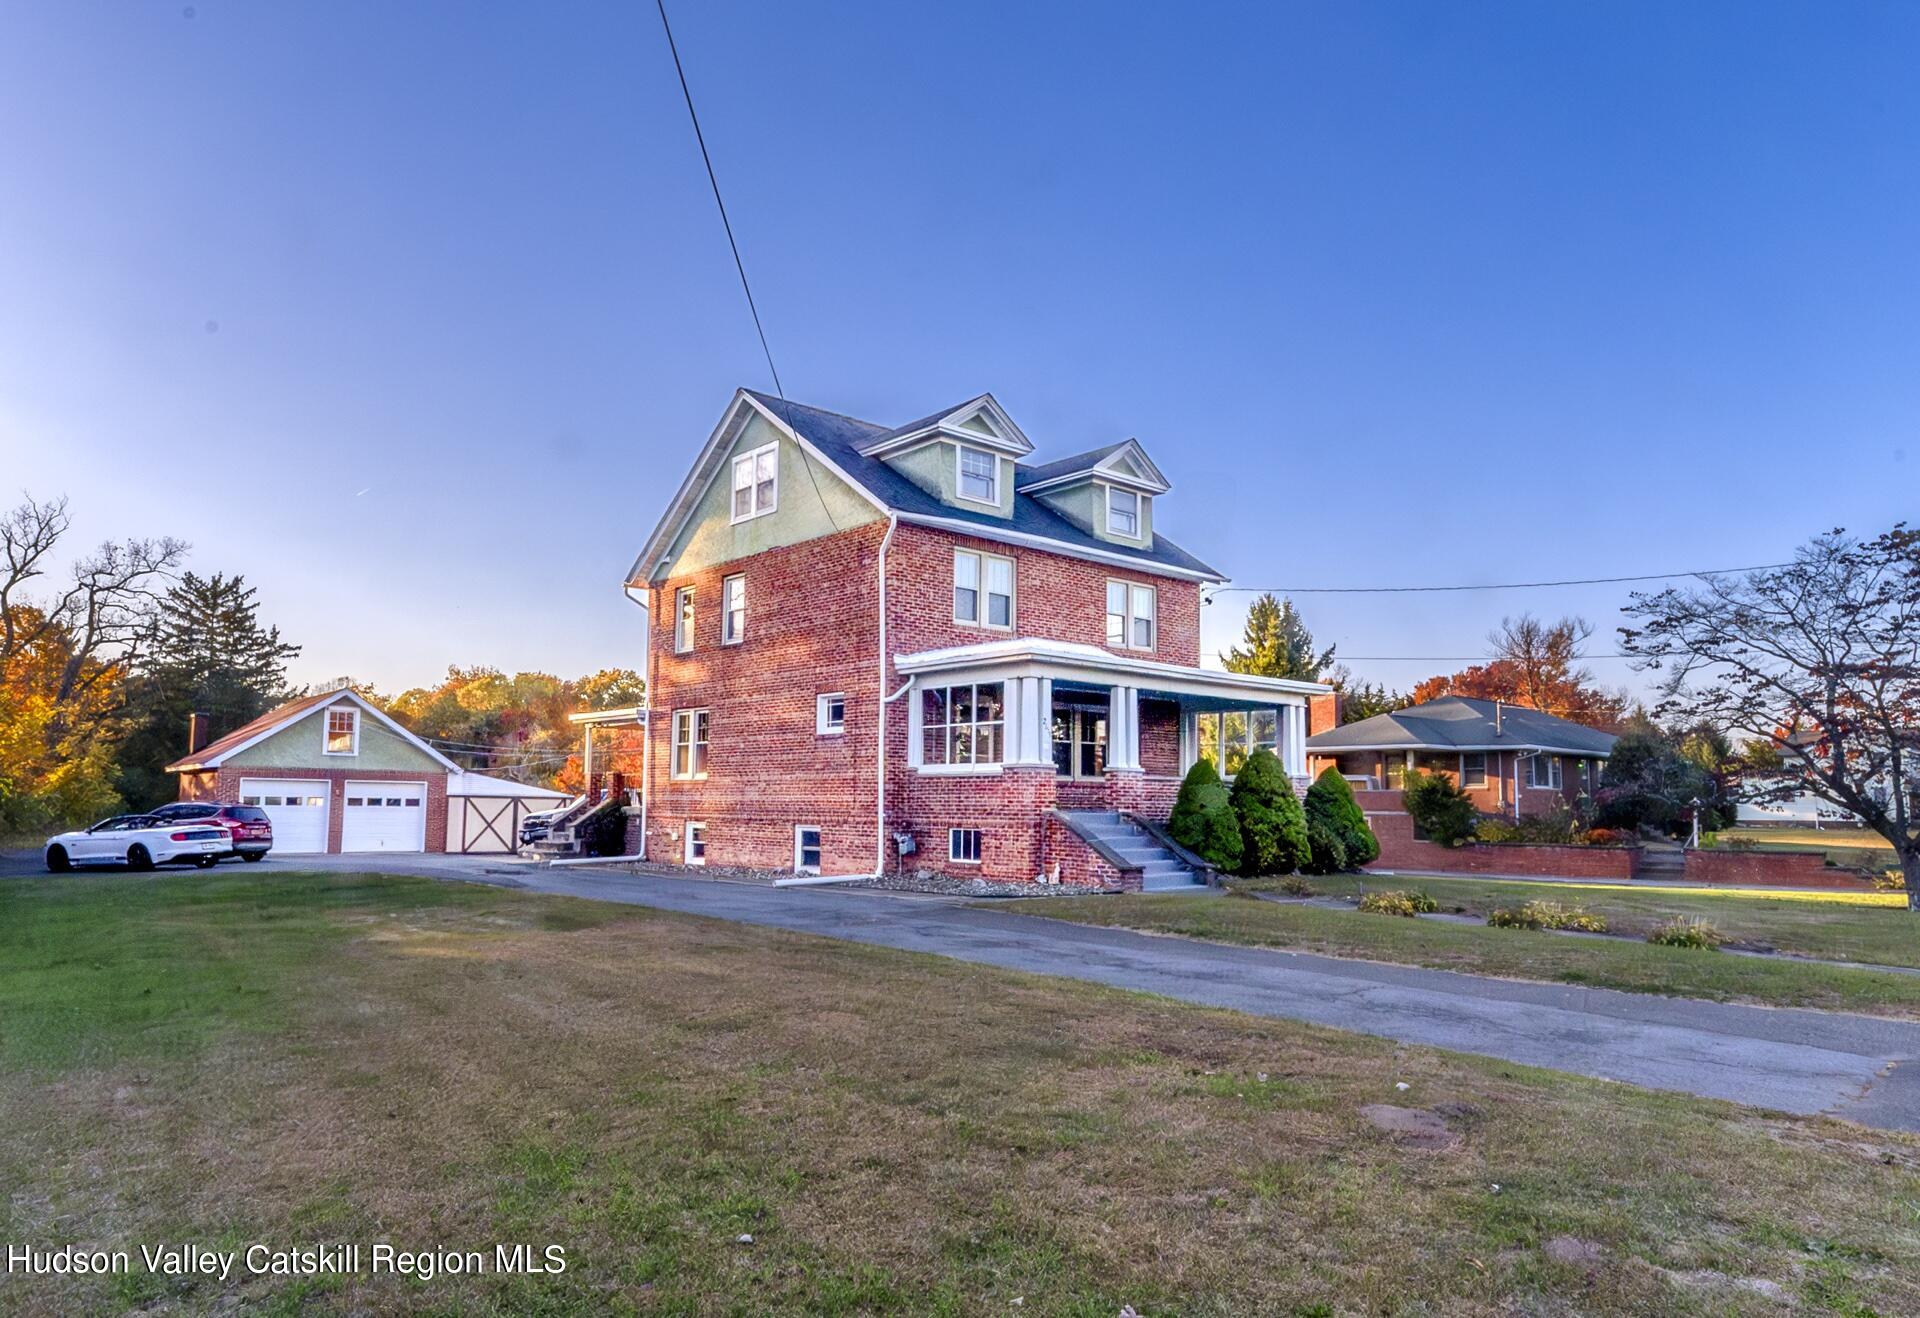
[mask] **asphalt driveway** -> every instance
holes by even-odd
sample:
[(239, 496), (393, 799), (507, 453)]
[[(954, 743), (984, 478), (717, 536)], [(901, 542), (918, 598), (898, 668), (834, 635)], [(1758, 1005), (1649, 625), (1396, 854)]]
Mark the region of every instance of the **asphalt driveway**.
[[(259, 871), (323, 868), (406, 872), (633, 904), (831, 937), (1158, 994), (1194, 1003), (1309, 1023), (1802, 1114), (1829, 1113), (1870, 1125), (1920, 1131), (1920, 1064), (1920, 1025), (1841, 1013), (1765, 1008), (1497, 979), (1404, 966), (1182, 940), (1020, 915), (1016, 904), (981, 910), (954, 901), (828, 888), (787, 889), (587, 867), (546, 868), (512, 860), (432, 856), (378, 859), (358, 856), (269, 860)], [(0, 857), (0, 875), (37, 872), (37, 855)]]

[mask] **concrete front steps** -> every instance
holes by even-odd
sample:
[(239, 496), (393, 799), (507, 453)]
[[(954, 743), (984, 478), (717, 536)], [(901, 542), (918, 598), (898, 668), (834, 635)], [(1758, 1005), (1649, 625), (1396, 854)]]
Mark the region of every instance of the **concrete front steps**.
[(1202, 889), (1206, 886), (1203, 878), (1144, 830), (1117, 812), (1078, 810), (1069, 813), (1079, 832), (1096, 839), (1128, 862), (1141, 868), (1144, 891), (1173, 891)]

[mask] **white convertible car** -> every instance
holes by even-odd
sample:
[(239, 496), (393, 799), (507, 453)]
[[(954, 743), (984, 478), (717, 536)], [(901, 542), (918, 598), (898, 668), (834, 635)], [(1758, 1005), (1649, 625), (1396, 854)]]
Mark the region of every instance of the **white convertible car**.
[(209, 869), (234, 847), (230, 833), (222, 826), (159, 819), (146, 815), (124, 815), (106, 819), (84, 830), (63, 833), (47, 840), (45, 855), (48, 871), (63, 872), (80, 865), (123, 864), (140, 872), (169, 863), (190, 863)]

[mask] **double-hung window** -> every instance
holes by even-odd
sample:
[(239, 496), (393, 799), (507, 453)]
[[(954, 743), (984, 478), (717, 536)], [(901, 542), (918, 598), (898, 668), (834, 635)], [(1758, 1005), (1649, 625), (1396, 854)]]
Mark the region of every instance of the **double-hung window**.
[(724, 578), (722, 584), (722, 644), (739, 644), (744, 638), (747, 607), (744, 574), (734, 574)]
[(922, 693), (923, 765), (996, 765), (1001, 763), (1004, 729), (1003, 685), (998, 682), (927, 688)]
[(778, 466), (778, 445), (777, 441), (736, 457), (732, 464), (731, 493), (731, 521), (736, 523), (773, 512), (777, 506)]
[(991, 451), (959, 445), (957, 449), (957, 487), (960, 497), (973, 501), (999, 506), (999, 457)]
[(1107, 529), (1109, 534), (1134, 539), (1140, 538), (1141, 510), (1141, 494), (1113, 486), (1107, 486)]
[(1528, 757), (1530, 787), (1559, 789), (1562, 785), (1562, 771), (1560, 757), (1542, 753)]
[(675, 592), (674, 629), (674, 650), (678, 653), (690, 652), (694, 645), (695, 604), (694, 587), (688, 586), (679, 588)]
[(711, 712), (705, 708), (674, 711), (671, 776), (676, 779), (695, 779), (706, 776)]
[(1013, 559), (959, 549), (954, 556), (954, 620), (958, 623), (991, 628), (1010, 630), (1013, 625), (1015, 609), (1015, 572)]
[(1154, 587), (1109, 579), (1106, 589), (1106, 642), (1111, 646), (1152, 651), (1156, 645), (1157, 613), (1157, 593)]
[(332, 708), (327, 711), (325, 737), (323, 751), (329, 755), (357, 755), (359, 712), (356, 708)]
[(1460, 760), (1459, 777), (1460, 785), (1465, 788), (1484, 788), (1487, 784), (1487, 756), (1485, 752), (1463, 753)]

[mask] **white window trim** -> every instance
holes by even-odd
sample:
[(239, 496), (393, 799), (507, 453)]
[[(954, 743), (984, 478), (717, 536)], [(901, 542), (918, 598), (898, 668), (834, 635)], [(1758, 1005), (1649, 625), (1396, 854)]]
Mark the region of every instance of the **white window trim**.
[[(1469, 790), (1486, 788), (1490, 781), (1490, 763), (1485, 752), (1460, 753), (1457, 775), (1457, 782), (1464, 789)], [(1467, 761), (1475, 755), (1481, 758), (1481, 770), (1480, 781), (1476, 783), (1469, 783)]]
[[(673, 710), (670, 727), (669, 762), (669, 778), (673, 781), (697, 781), (706, 779), (709, 773), (704, 767), (697, 771), (691, 771), (693, 760), (692, 747), (700, 744), (694, 737), (698, 724), (698, 715), (705, 713), (708, 717), (709, 737), (706, 743), (709, 757), (711, 753), (711, 710), (705, 706)], [(688, 760), (689, 772), (680, 772), (678, 768), (679, 731), (684, 718), (689, 731), (689, 755)]]
[[(980, 550), (956, 549), (954, 553), (955, 567), (954, 584), (950, 592), (953, 621), (957, 626), (1001, 633), (1010, 633), (1016, 630), (1019, 616), (1018, 561), (1010, 556), (990, 554)], [(1005, 562), (1008, 568), (1009, 594), (1009, 622), (1003, 625), (989, 622), (988, 563)], [(977, 560), (976, 608), (978, 617), (971, 620), (961, 617), (957, 611), (957, 600), (952, 597), (957, 591), (957, 563), (963, 555)]]
[(795, 825), (793, 832), (793, 873), (798, 874), (808, 874), (817, 875), (822, 872), (822, 864), (816, 864), (811, 866), (803, 865), (801, 860), (802, 850), (801, 836), (803, 832), (810, 831), (816, 834), (816, 849), (820, 851), (822, 863), (824, 859), (824, 831), (819, 825)]
[[(1528, 788), (1538, 790), (1562, 790), (1562, 785), (1552, 781), (1560, 762), (1558, 756), (1537, 753), (1528, 757)], [(1536, 780), (1544, 762), (1548, 780), (1544, 783)]]
[[(691, 653), (694, 648), (697, 612), (685, 609), (683, 605), (695, 603), (694, 586), (677, 587), (674, 593), (673, 634), (673, 647), (676, 654)], [(684, 614), (686, 624), (684, 642), (681, 633), (681, 622)]]
[[(705, 866), (708, 862), (705, 854), (706, 838), (706, 821), (686, 821), (683, 842), (683, 863), (690, 866)], [(703, 854), (696, 858), (693, 854), (695, 830), (699, 831)]]
[[(820, 736), (839, 736), (845, 734), (845, 693), (821, 693), (816, 698), (816, 734)], [(833, 700), (839, 700), (842, 705), (842, 719), (837, 725), (831, 722), (829, 713), (830, 705)]]
[[(737, 455), (729, 466), (727, 494), (731, 524), (738, 524), (777, 511), (779, 495), (779, 469), (778, 452), (779, 444), (777, 440), (745, 453)], [(743, 514), (736, 514), (733, 510), (735, 472), (742, 463), (750, 463), (757, 473), (757, 458), (770, 451), (775, 453), (773, 489), (770, 503), (764, 508), (757, 507), (757, 479), (747, 487), (755, 492), (748, 511)]]
[[(746, 573), (734, 573), (722, 578), (720, 607), (721, 613), (723, 645), (740, 645), (743, 641), (747, 618)], [(728, 633), (733, 624), (733, 613), (728, 604), (728, 585), (738, 581), (740, 594), (740, 625), (738, 634), (729, 636)]]
[[(987, 448), (959, 443), (955, 443), (955, 494), (957, 499), (998, 509), (1002, 505), (999, 496), (1000, 482), (1002, 478), (999, 454)], [(964, 480), (963, 456), (967, 451), (987, 455), (993, 462), (992, 497), (984, 499), (964, 493)]]
[(977, 764), (973, 763), (959, 764), (944, 763), (936, 764), (924, 763), (916, 768), (921, 776), (951, 776), (956, 777), (1000, 775), (1005, 767), (999, 763), (989, 763)]
[[(984, 843), (984, 830), (976, 828), (949, 827), (949, 863), (971, 865), (983, 865)], [(963, 858), (955, 854), (958, 835), (964, 832), (978, 834), (980, 838), (980, 848), (982, 856), (971, 859)]]
[[(345, 708), (336, 705), (327, 707), (322, 716), (322, 753), (327, 756), (346, 757), (353, 757), (358, 755), (361, 710), (350, 706)], [(335, 713), (346, 713), (351, 715), (353, 727), (351, 747), (346, 750), (332, 750), (328, 745), (331, 735), (331, 720)]]
[[(1122, 639), (1116, 648), (1132, 650), (1142, 653), (1157, 653), (1158, 635), (1158, 590), (1156, 586), (1118, 578), (1108, 578), (1104, 590), (1102, 603), (1103, 613), (1103, 632), (1105, 618), (1111, 615), (1105, 596), (1115, 584), (1124, 588), (1125, 609), (1122, 614), (1123, 620)], [(1147, 591), (1152, 602), (1151, 614), (1146, 615), (1150, 625), (1151, 644), (1143, 646), (1134, 643), (1134, 623), (1140, 616), (1133, 612), (1134, 592), (1137, 588)]]
[[(1107, 534), (1138, 542), (1144, 540), (1144, 524), (1145, 518), (1144, 497), (1140, 492), (1113, 485), (1104, 485), (1104, 502)], [(1115, 495), (1127, 495), (1133, 498), (1134, 528), (1133, 532), (1122, 532), (1115, 527), (1113, 502)]]

